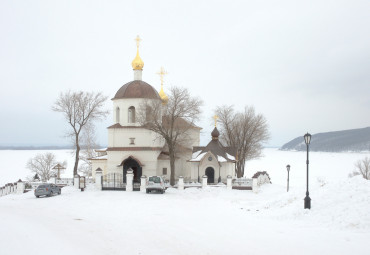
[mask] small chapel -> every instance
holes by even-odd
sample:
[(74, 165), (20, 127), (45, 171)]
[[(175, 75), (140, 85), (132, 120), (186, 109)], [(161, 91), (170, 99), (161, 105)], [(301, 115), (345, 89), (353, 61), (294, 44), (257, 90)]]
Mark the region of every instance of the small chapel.
[[(108, 148), (97, 150), (98, 156), (90, 159), (92, 164), (92, 174), (94, 179), (96, 170), (102, 171), (102, 176), (113, 174), (118, 176), (122, 176), (122, 182), (126, 182), (126, 176), (128, 169), (132, 170), (134, 183), (139, 183), (142, 176), (162, 176), (169, 181), (170, 173), (170, 162), (168, 150), (164, 139), (158, 139), (158, 134), (141, 126), (137, 119), (137, 112), (141, 104), (146, 100), (158, 100), (164, 107), (170, 99), (165, 93), (163, 88), (165, 71), (162, 67), (158, 73), (160, 76), (161, 85), (159, 93), (152, 85), (142, 80), (144, 63), (139, 54), (139, 44), (141, 40), (137, 35), (136, 42), (137, 49), (136, 56), (132, 62), (133, 74), (133, 80), (128, 82), (119, 88), (111, 100), (113, 104), (113, 124), (108, 127)], [(175, 180), (182, 176), (186, 182), (198, 182), (203, 175), (207, 175), (209, 184), (225, 182), (228, 175), (235, 177), (235, 173), (236, 153), (234, 148), (228, 147), (224, 147), (219, 140), (220, 133), (217, 129), (217, 118), (215, 118), (215, 126), (211, 134), (210, 141), (206, 146), (200, 146), (200, 136), (201, 128), (197, 126), (193, 125), (188, 132), (187, 136), (189, 140), (186, 146), (176, 155), (175, 166)]]

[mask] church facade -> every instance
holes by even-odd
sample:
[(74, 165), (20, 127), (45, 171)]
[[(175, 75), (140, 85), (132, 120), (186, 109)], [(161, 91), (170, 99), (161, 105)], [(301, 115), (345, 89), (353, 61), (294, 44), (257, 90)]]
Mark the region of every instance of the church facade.
[[(142, 75), (144, 64), (139, 54), (139, 44), (140, 38), (137, 36), (137, 53), (135, 58), (132, 62), (134, 76), (134, 80), (123, 85), (116, 93), (112, 99), (113, 105), (113, 125), (108, 127), (108, 148), (97, 151), (99, 156), (90, 159), (92, 163), (92, 174), (95, 179), (95, 171), (100, 168), (102, 171), (103, 176), (109, 174), (113, 173), (122, 175), (125, 183), (125, 177), (128, 169), (133, 169), (134, 182), (140, 182), (141, 175), (150, 176), (156, 175), (163, 176), (168, 180), (170, 176), (170, 162), (168, 154), (168, 150), (164, 140), (156, 133), (141, 126), (137, 118), (137, 114), (140, 107), (146, 100), (158, 100), (164, 105), (170, 100), (164, 92), (163, 87), (163, 77), (164, 71), (162, 67), (160, 74), (161, 76), (161, 89), (158, 93), (154, 87), (142, 80)], [(182, 175), (186, 181), (190, 182), (197, 181), (201, 176), (205, 175), (209, 176), (209, 183), (216, 183), (219, 181), (226, 181), (226, 175), (235, 176), (235, 153), (231, 148), (223, 147), (218, 140), (218, 132), (216, 126), (212, 134), (212, 140), (206, 147), (199, 147), (201, 127), (193, 126), (188, 132), (189, 141), (186, 146), (176, 155), (175, 168), (176, 170), (175, 179)]]

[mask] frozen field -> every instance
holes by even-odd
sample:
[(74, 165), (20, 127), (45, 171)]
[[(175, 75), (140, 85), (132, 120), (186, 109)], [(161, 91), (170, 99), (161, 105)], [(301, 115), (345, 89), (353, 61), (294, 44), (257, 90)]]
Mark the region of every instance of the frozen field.
[[(36, 199), (31, 192), (21, 195), (11, 195), (0, 198), (0, 254), (13, 254), (17, 253), (38, 254), (43, 251), (50, 251), (54, 254), (247, 254), (368, 254), (370, 231), (370, 182), (358, 177), (348, 179), (348, 173), (352, 171), (354, 162), (367, 155), (359, 153), (310, 153), (310, 195), (312, 199), (312, 210), (303, 210), (303, 199), (305, 195), (305, 152), (282, 152), (275, 149), (265, 149), (265, 158), (247, 163), (248, 177), (256, 171), (268, 171), (272, 179), (273, 185), (264, 185), (257, 194), (247, 191), (228, 191), (222, 188), (192, 189), (181, 191), (170, 189), (163, 195), (132, 192), (97, 191), (91, 186), (84, 193), (70, 187), (64, 188), (61, 196)], [(291, 164), (291, 191), (286, 193), (286, 164)], [(12, 166), (10, 155), (17, 152), (8, 151), (8, 156), (1, 159), (8, 167)], [(27, 175), (20, 163), (16, 173)], [(22, 153), (26, 161), (31, 154)], [(59, 151), (57, 156), (63, 158), (63, 152)]]

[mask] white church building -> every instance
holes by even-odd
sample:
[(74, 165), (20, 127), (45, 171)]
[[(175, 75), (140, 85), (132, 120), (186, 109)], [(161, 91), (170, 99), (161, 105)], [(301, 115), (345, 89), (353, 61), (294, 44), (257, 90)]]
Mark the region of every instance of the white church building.
[[(136, 56), (132, 62), (132, 66), (134, 74), (134, 79), (120, 87), (112, 99), (113, 105), (113, 125), (108, 127), (108, 148), (101, 150), (97, 150), (99, 156), (91, 158), (93, 179), (98, 168), (102, 173), (103, 177), (114, 174), (115, 178), (121, 178), (123, 183), (126, 182), (126, 174), (128, 169), (132, 169), (134, 182), (140, 182), (141, 176), (149, 176), (158, 175), (163, 176), (168, 180), (170, 176), (170, 162), (167, 147), (163, 139), (159, 139), (156, 133), (141, 126), (137, 119), (136, 114), (141, 104), (148, 99), (161, 101), (164, 106), (170, 100), (164, 92), (163, 87), (163, 76), (165, 73), (162, 67), (160, 74), (161, 76), (161, 89), (158, 93), (154, 87), (142, 80), (142, 75), (144, 64), (139, 54), (139, 44), (140, 38), (137, 36), (137, 52)], [(187, 147), (182, 150), (181, 154), (176, 156), (175, 167), (175, 179), (182, 175), (187, 182), (197, 182), (204, 175), (208, 175), (208, 183), (226, 182), (226, 177), (229, 175), (235, 178), (235, 151), (231, 148), (223, 146), (218, 139), (219, 133), (216, 126), (211, 134), (212, 138), (208, 145), (203, 147), (199, 146), (201, 127), (193, 126), (190, 130), (188, 136), (190, 140)]]

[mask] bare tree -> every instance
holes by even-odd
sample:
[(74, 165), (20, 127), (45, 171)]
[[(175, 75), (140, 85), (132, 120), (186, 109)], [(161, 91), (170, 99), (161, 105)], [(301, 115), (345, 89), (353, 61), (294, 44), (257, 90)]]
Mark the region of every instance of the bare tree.
[(61, 93), (52, 108), (54, 111), (63, 113), (65, 118), (72, 129), (72, 130), (66, 134), (73, 139), (76, 148), (75, 155), (75, 161), (73, 173), (75, 175), (77, 175), (78, 165), (80, 157), (80, 138), (82, 132), (88, 124), (94, 121), (104, 119), (108, 115), (108, 111), (102, 109), (108, 97), (104, 96), (101, 92), (96, 93), (92, 92), (82, 92), (84, 91), (74, 92), (68, 91), (64, 93)]
[(35, 173), (35, 177), (37, 175), (44, 182), (48, 181), (52, 176), (56, 174), (56, 169), (52, 168), (57, 164), (56, 157), (53, 153), (48, 152), (43, 154), (38, 154), (34, 157), (28, 160), (26, 167), (31, 170), (32, 173)]
[(168, 94), (169, 100), (164, 106), (160, 100), (146, 100), (139, 108), (137, 116), (139, 123), (146, 128), (153, 131), (158, 134), (159, 137), (165, 140), (169, 153), (171, 174), (170, 175), (170, 184), (175, 185), (175, 160), (177, 153), (183, 150), (183, 148), (188, 146), (190, 138), (189, 133), (190, 130), (195, 127), (195, 121), (198, 120), (201, 113), (202, 100), (198, 98), (192, 97), (186, 88), (171, 87)]
[(98, 146), (96, 143), (95, 129), (93, 123), (88, 123), (82, 133), (81, 138), (81, 148), (82, 148), (81, 152), (80, 159), (83, 163), (79, 166), (78, 171), (88, 178), (92, 177), (92, 164), (90, 160), (88, 160), (98, 155), (95, 151), (96, 150)]
[(358, 160), (355, 164), (355, 170), (348, 176), (352, 177), (358, 175), (362, 175), (363, 178), (369, 180), (370, 180), (370, 158), (366, 157), (364, 159), (360, 160)]
[(219, 118), (221, 136), (220, 137), (221, 141), (227, 144), (227, 146), (234, 147), (236, 150), (237, 155), (236, 172), (239, 178), (244, 176), (245, 161), (260, 157), (264, 142), (268, 141), (269, 137), (268, 126), (265, 117), (261, 114), (256, 114), (253, 107), (246, 106), (242, 112), (235, 112), (233, 106), (219, 106), (215, 111)]

